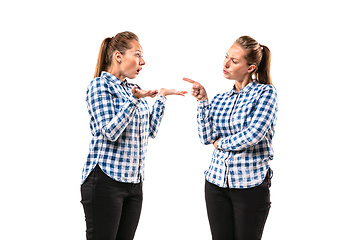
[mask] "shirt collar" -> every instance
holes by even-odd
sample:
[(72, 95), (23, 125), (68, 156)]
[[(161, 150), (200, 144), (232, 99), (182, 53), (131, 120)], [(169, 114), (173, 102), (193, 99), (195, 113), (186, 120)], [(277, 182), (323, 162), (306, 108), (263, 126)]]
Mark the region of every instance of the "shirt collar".
[(251, 89), (257, 85), (257, 81), (255, 80), (252, 81), (252, 82), (248, 84), (244, 87), (238, 92), (235, 90), (235, 84), (231, 90), (226, 93), (230, 96), (231, 96), (235, 94), (241, 94), (249, 92)]
[(101, 77), (106, 78), (106, 79), (111, 81), (115, 83), (116, 84), (118, 84), (120, 85), (127, 86), (128, 88), (129, 84), (127, 80), (126, 78), (124, 81), (122, 81), (113, 75), (105, 71), (103, 71), (102, 70), (100, 78)]

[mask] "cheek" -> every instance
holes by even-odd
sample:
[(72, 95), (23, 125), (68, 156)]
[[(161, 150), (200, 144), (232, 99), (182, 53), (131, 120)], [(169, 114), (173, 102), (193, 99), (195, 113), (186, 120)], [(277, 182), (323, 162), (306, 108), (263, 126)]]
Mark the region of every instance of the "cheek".
[(247, 68), (244, 66), (239, 66), (235, 67), (233, 71), (234, 73), (234, 75), (238, 76), (242, 76), (247, 74)]
[(232, 71), (231, 71), (234, 76), (238, 76), (240, 74), (240, 70), (242, 70), (237, 66), (232, 66)]
[(124, 70), (127, 71), (134, 71), (132, 70), (136, 69), (137, 65), (136, 61), (132, 60), (129, 60), (125, 62), (124, 66)]
[(133, 59), (130, 63), (130, 67), (134, 69), (136, 69), (138, 65), (138, 61), (135, 59), (136, 60)]

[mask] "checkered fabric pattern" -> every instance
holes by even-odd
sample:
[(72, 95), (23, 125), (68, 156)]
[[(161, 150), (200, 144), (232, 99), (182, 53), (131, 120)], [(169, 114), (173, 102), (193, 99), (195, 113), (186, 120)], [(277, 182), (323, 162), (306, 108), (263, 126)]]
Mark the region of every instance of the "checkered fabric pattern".
[(114, 76), (106, 72), (102, 72), (101, 76), (92, 80), (87, 89), (86, 99), (88, 111), (90, 118), (90, 129), (93, 136), (89, 147), (89, 152), (86, 163), (84, 165), (82, 175), (82, 184), (97, 164), (109, 177), (120, 182), (137, 183), (144, 180), (144, 162), (146, 154), (149, 137), (155, 138), (164, 113), (166, 99), (162, 96), (158, 95), (151, 112), (145, 98), (138, 99), (132, 95), (131, 90), (135, 85), (126, 81), (123, 82)]
[(260, 84), (256, 81), (253, 81), (237, 92), (233, 89), (228, 92), (216, 95), (209, 105), (208, 100), (198, 102), (197, 114), (198, 128), (198, 132), (200, 140), (204, 145), (212, 144), (219, 138), (217, 145), (217, 149), (214, 150), (210, 166), (205, 172), (205, 176), (206, 180), (221, 187), (238, 188), (250, 188), (261, 184), (263, 181), (269, 168), (269, 161), (273, 159), (273, 153), (272, 142), (277, 116), (277, 93), (275, 88), (271, 85)]

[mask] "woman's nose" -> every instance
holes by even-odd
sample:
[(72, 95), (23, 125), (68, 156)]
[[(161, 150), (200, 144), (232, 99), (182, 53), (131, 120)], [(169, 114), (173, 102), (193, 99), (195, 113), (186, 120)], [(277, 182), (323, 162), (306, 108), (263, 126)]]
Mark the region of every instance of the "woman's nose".
[(229, 60), (225, 59), (224, 62), (223, 66), (224, 64), (224, 67), (229, 68)]

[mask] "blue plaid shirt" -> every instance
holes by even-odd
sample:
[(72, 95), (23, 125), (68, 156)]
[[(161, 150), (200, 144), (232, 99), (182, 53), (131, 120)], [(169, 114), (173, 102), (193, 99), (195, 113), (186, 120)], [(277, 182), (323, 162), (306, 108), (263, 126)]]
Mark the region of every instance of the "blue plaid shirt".
[(209, 105), (208, 100), (198, 102), (197, 114), (198, 128), (198, 132), (200, 140), (203, 144), (212, 144), (220, 137), (217, 143), (217, 149), (214, 150), (210, 166), (205, 172), (205, 177), (208, 182), (218, 185), (219, 187), (240, 188), (250, 188), (261, 184), (263, 181), (269, 168), (269, 161), (273, 159), (272, 139), (274, 135), (274, 128), (276, 123), (277, 105), (277, 96), (276, 89), (271, 85), (260, 84), (256, 81), (253, 81), (237, 92), (233, 89), (228, 92), (216, 95)]
[(107, 175), (113, 179), (121, 182), (138, 183), (144, 179), (144, 162), (147, 150), (148, 138), (155, 138), (164, 113), (165, 105), (165, 97), (158, 95), (151, 112), (145, 98), (138, 99), (132, 95), (131, 90), (135, 84), (123, 82), (114, 76), (106, 72), (102, 72), (101, 76), (92, 80), (87, 89), (86, 101), (89, 115), (91, 132), (93, 136), (89, 148), (89, 152), (86, 163), (84, 165), (82, 175), (82, 184), (97, 164)]

